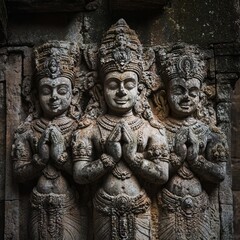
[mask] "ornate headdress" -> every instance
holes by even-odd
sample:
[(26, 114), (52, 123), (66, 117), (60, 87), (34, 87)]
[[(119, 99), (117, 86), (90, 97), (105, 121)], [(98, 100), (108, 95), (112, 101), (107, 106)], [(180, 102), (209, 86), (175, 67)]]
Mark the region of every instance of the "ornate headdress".
[(61, 41), (50, 41), (34, 49), (35, 57), (35, 64), (36, 68), (35, 79), (38, 81), (44, 77), (48, 77), (52, 79), (59, 77), (65, 77), (69, 79), (74, 86), (75, 66), (76, 68), (77, 59), (79, 56), (79, 49), (77, 44), (71, 42)]
[(100, 70), (102, 74), (106, 74), (112, 71), (118, 71), (122, 72), (130, 70), (136, 72), (140, 77), (143, 71), (142, 50), (142, 46), (134, 30), (130, 29), (124, 19), (120, 19), (116, 24), (112, 25), (110, 29), (109, 29), (104, 37), (98, 54), (100, 63)]
[(196, 46), (184, 44), (183, 43), (179, 43), (175, 45), (174, 45), (170, 51), (163, 50), (159, 52), (161, 64), (163, 68), (163, 72), (165, 80), (169, 81), (170, 80), (179, 77), (186, 79), (195, 78), (203, 82), (204, 79), (206, 74), (205, 64), (203, 59), (203, 55), (200, 51)]

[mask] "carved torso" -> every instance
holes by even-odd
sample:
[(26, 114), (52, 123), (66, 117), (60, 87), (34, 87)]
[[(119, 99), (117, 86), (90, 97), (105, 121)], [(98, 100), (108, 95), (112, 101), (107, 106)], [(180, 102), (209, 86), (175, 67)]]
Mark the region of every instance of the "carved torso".
[[(79, 208), (76, 204), (75, 199), (75, 193), (69, 182), (70, 178), (69, 174), (71, 170), (71, 155), (69, 151), (69, 146), (72, 132), (76, 126), (76, 122), (72, 119), (67, 117), (63, 117), (50, 121), (43, 119), (39, 119), (26, 123), (21, 126), (16, 134), (15, 147), (15, 153), (20, 152), (24, 153), (24, 157), (18, 154), (17, 154), (14, 165), (16, 174), (25, 181), (36, 178), (38, 177), (36, 186), (34, 187), (31, 198), (31, 203), (32, 209), (31, 216), (31, 227), (30, 231), (32, 239), (63, 239), (66, 237), (69, 239), (78, 239), (79, 232), (81, 231), (79, 223), (80, 217), (79, 212)], [(67, 161), (63, 165), (55, 163), (52, 159), (45, 165), (34, 162), (33, 158), (37, 156), (37, 148), (39, 140), (46, 129), (52, 125), (57, 126), (63, 135), (66, 146), (67, 155)], [(68, 232), (71, 225), (76, 225), (76, 230), (72, 231), (71, 238)], [(58, 217), (58, 223), (55, 221)]]
[[(163, 221), (160, 215), (160, 240), (164, 233), (166, 225), (170, 224), (172, 226), (169, 229), (168, 235), (165, 239), (208, 239), (214, 237), (216, 233), (211, 232), (211, 224), (213, 227), (216, 223), (215, 220), (211, 219), (210, 215), (216, 213), (208, 195), (204, 189), (202, 181), (219, 182), (222, 180), (224, 169), (224, 164), (213, 159), (213, 148), (220, 140), (216, 133), (212, 133), (209, 127), (200, 121), (193, 118), (189, 118), (182, 122), (170, 118), (165, 122), (171, 155), (170, 163), (172, 164), (172, 173), (165, 189), (163, 189), (159, 197), (161, 210), (165, 217)], [(209, 167), (207, 164), (201, 169), (190, 163), (186, 160), (180, 161), (181, 160), (176, 161), (175, 151), (174, 147), (183, 135), (188, 131), (192, 131), (195, 143), (199, 146), (198, 161), (203, 161), (200, 159), (203, 159), (210, 162)], [(175, 218), (177, 224), (174, 224), (172, 218)], [(184, 148), (188, 149), (187, 140)], [(208, 176), (214, 176), (213, 180)], [(181, 223), (180, 218), (182, 218)]]

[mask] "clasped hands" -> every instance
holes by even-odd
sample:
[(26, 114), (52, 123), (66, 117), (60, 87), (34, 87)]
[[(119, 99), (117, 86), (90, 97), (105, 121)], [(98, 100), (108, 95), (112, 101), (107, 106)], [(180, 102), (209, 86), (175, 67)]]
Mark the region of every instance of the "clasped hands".
[(181, 160), (183, 163), (185, 159), (187, 162), (191, 164), (195, 162), (197, 160), (199, 153), (199, 141), (196, 135), (194, 134), (192, 129), (190, 128), (182, 128), (176, 135), (175, 141), (175, 145), (174, 149), (176, 154)]
[(105, 144), (106, 149), (106, 153), (112, 157), (116, 163), (123, 157), (124, 160), (128, 162), (134, 159), (135, 155), (137, 151), (137, 140), (135, 134), (126, 122), (118, 122), (108, 137), (106, 141), (106, 146)]
[(59, 162), (58, 161), (66, 149), (64, 141), (64, 138), (58, 126), (52, 125), (50, 125), (43, 133), (40, 138), (38, 144), (38, 154), (42, 162), (42, 164), (47, 164), (50, 159), (51, 159), (55, 162)]

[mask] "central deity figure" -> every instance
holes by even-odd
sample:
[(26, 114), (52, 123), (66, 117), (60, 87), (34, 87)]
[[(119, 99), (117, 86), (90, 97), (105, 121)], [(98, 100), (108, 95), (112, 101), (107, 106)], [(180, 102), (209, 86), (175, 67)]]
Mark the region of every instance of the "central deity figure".
[(137, 114), (135, 108), (139, 94), (138, 89), (139, 83), (142, 79), (143, 70), (142, 61), (142, 47), (136, 33), (130, 29), (124, 20), (122, 18), (108, 30), (102, 42), (99, 52), (100, 73), (103, 87), (104, 97), (107, 107), (107, 112), (100, 116), (89, 125), (76, 131), (73, 137), (73, 143), (74, 165), (73, 173), (75, 181), (81, 184), (93, 183), (95, 187), (93, 202), (94, 239), (116, 240), (121, 239), (127, 240), (139, 239), (143, 240), (152, 239), (151, 234), (151, 202), (146, 189), (146, 182), (160, 185), (165, 183), (168, 179), (168, 154), (165, 134), (163, 129), (154, 127), (146, 120), (142, 118), (141, 114)]

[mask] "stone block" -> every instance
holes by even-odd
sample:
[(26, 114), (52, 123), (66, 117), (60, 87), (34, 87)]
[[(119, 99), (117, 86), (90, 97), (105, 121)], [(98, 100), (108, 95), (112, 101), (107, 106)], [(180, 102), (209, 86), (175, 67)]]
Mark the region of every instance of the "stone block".
[(222, 102), (217, 105), (217, 112), (216, 110), (217, 116), (217, 122), (220, 123), (229, 123), (231, 120), (230, 116), (231, 112), (231, 103), (228, 103)]
[(233, 206), (231, 205), (222, 204), (220, 205), (221, 217), (221, 230), (220, 228), (221, 234), (221, 240), (232, 240), (233, 238)]
[(228, 55), (231, 56), (236, 55), (240, 55), (240, 43), (234, 42), (236, 43), (227, 43), (215, 44), (214, 47), (214, 52), (216, 56), (224, 56)]
[(217, 56), (215, 61), (216, 63), (216, 71), (219, 73), (234, 73), (232, 72), (239, 73), (240, 71), (240, 56)]
[(220, 195), (219, 199), (221, 200), (219, 200), (221, 204), (227, 205), (231, 205), (233, 204), (232, 195), (232, 188), (231, 190), (232, 182), (232, 178), (230, 174), (228, 172), (223, 182), (221, 184), (220, 182), (219, 193), (219, 197)]
[(240, 191), (240, 159), (232, 159), (232, 184), (233, 182), (232, 187), (233, 191)]
[(220, 102), (229, 102), (231, 101), (232, 91), (232, 85), (230, 84), (217, 84), (217, 92), (216, 90), (217, 96), (217, 100)]
[(19, 201), (17, 200), (12, 200), (10, 201), (5, 201), (5, 215), (6, 213), (7, 217), (5, 217), (5, 221), (4, 238), (6, 240), (18, 240), (19, 238)]
[(236, 240), (240, 239), (240, 226), (239, 228), (240, 224), (240, 191), (235, 191), (233, 194), (234, 203), (233, 207), (234, 205), (234, 232), (235, 240)]

